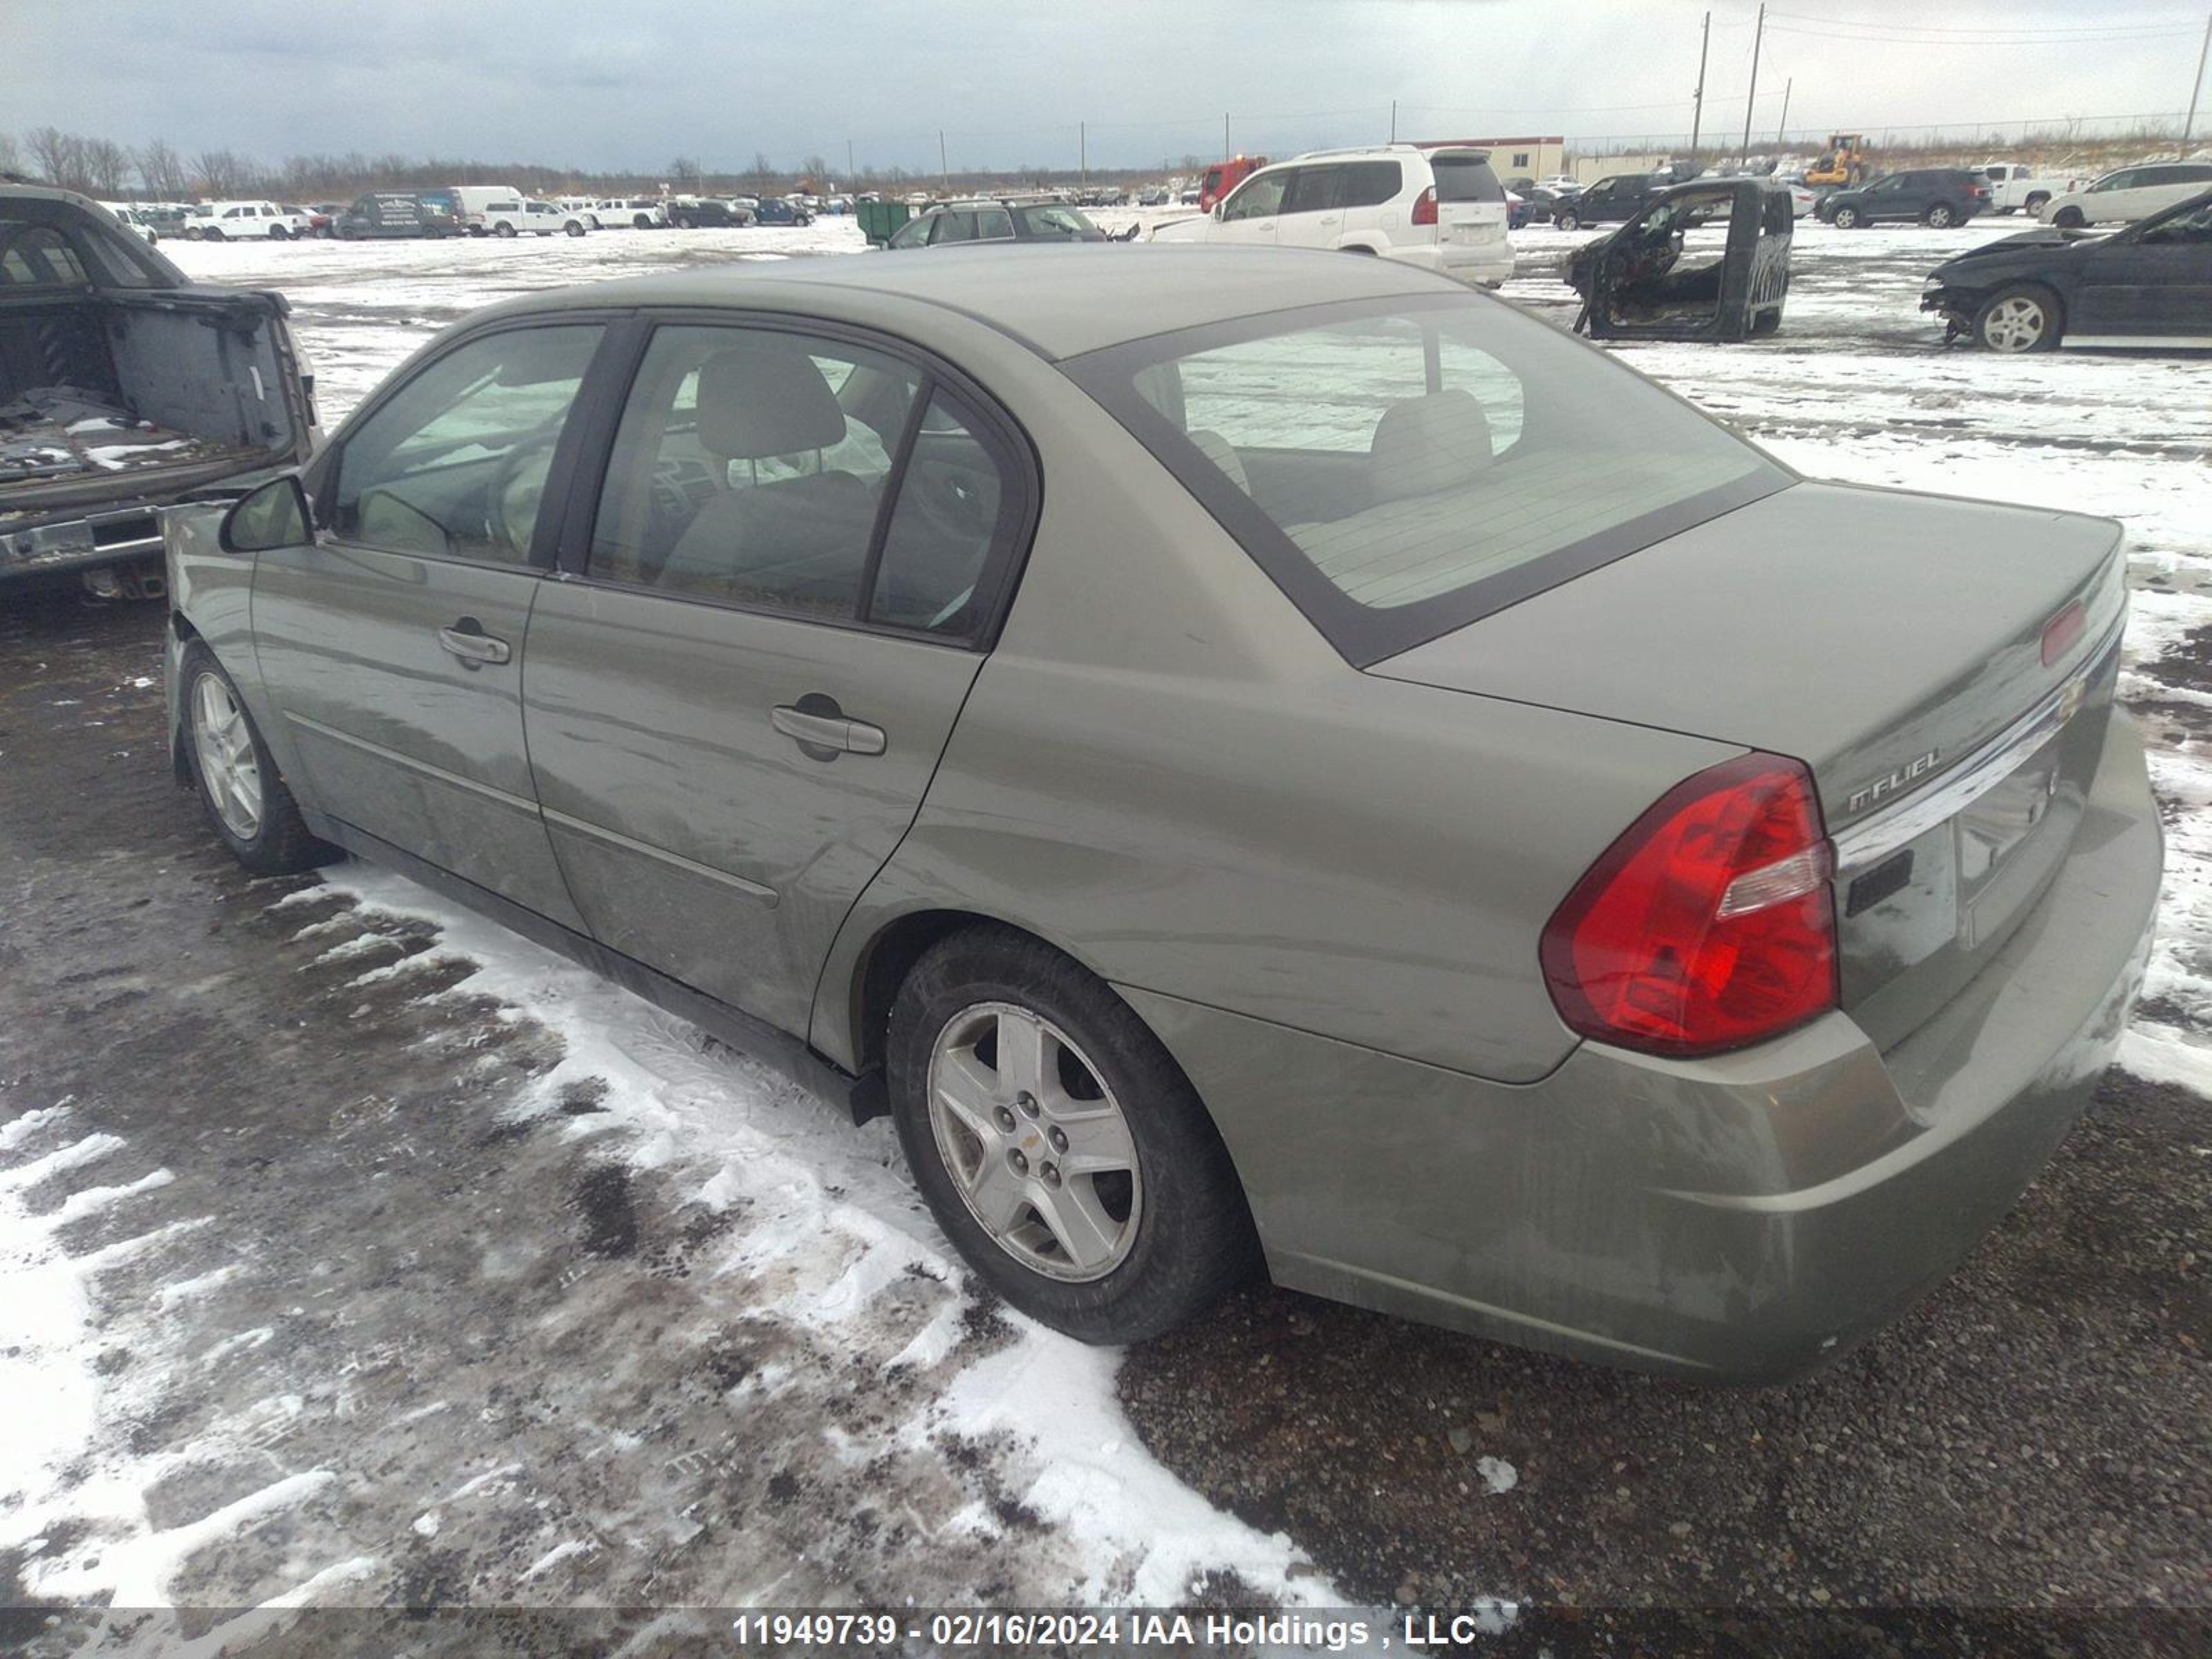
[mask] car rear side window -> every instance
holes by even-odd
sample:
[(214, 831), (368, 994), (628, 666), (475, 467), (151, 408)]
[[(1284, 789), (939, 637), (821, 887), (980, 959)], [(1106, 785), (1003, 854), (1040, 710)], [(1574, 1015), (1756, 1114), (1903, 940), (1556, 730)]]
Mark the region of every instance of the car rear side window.
[(834, 621), (857, 618), (880, 505), (920, 384), (917, 369), (866, 348), (780, 329), (672, 325), (656, 330), (635, 377), (621, 420), (595, 521), (587, 569), (592, 576), (684, 596)]
[[(1351, 162), (1342, 169), (1345, 178), (1341, 204), (1348, 209), (1381, 205), (1395, 198), (1403, 188), (1403, 174), (1401, 164), (1394, 161)], [(1502, 199), (1502, 191), (1498, 196), (1480, 199)]]
[(1468, 295), (1431, 300), (1356, 302), (1255, 318), (1130, 343), (1072, 360), (1062, 367), (1179, 477), (1350, 661), (1377, 661), (1785, 485), (1791, 475), (1671, 395), (1510, 307)]
[(1485, 158), (1471, 155), (1438, 154), (1432, 158), (1432, 168), (1439, 202), (1480, 202), (1502, 203), (1504, 199), (1504, 189)]
[(1346, 169), (1339, 166), (1301, 167), (1292, 175), (1283, 197), (1282, 211), (1286, 214), (1322, 211), (1341, 206)]

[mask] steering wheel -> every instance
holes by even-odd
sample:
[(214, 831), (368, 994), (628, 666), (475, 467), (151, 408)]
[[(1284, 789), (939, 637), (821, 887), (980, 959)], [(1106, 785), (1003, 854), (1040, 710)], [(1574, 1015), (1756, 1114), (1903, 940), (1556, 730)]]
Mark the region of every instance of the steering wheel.
[(550, 465), (560, 429), (557, 422), (523, 438), (501, 461), (490, 485), (486, 514), (489, 538), (494, 546), (509, 549), (520, 559), (526, 559), (550, 474)]

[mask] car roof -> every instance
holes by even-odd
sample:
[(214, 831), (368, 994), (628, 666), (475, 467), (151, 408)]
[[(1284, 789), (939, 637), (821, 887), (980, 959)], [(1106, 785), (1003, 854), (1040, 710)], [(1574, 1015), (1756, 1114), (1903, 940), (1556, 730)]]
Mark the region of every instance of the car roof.
[(930, 250), (927, 256), (876, 254), (695, 268), (526, 295), (493, 307), (492, 314), (509, 317), (611, 307), (720, 307), (788, 311), (864, 321), (870, 297), (914, 302), (988, 325), (1048, 359), (1059, 360), (1138, 338), (1269, 312), (1339, 302), (1467, 291), (1463, 284), (1391, 260), (1348, 258), (1334, 252), (1232, 247), (993, 244)]

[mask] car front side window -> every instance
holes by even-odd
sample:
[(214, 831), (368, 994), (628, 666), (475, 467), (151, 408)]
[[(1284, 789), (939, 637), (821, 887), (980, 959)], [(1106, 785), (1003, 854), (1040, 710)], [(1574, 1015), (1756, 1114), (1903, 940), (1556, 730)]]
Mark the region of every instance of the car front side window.
[(1280, 209), (1289, 174), (1288, 171), (1256, 174), (1227, 200), (1222, 212), (1223, 222), (1228, 222), (1274, 216)]
[(505, 330), (468, 342), (418, 371), (365, 417), (343, 441), (332, 503), (332, 531), (341, 538), (394, 551), (505, 564), (526, 562), (556, 443), (603, 331), (592, 323)]

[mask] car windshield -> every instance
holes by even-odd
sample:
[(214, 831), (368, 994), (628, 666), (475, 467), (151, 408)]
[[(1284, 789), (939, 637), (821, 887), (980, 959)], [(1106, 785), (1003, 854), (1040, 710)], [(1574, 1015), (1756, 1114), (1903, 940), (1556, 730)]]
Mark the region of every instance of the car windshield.
[(1103, 233), (1081, 211), (1067, 205), (1018, 206), (1013, 210), (1020, 222), (1022, 234), (1027, 238), (1039, 240), (1103, 240)]
[(1792, 475), (1660, 388), (1510, 307), (1471, 295), (1316, 307), (1146, 338), (1074, 358), (1062, 367), (1174, 472), (1349, 660), (1363, 665), (1386, 658), (1786, 485)]

